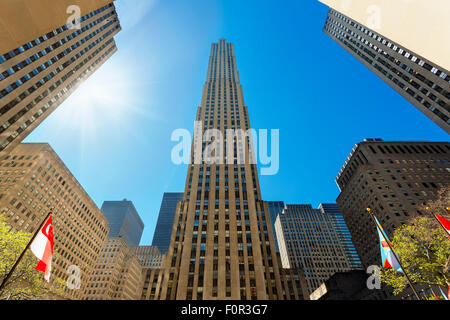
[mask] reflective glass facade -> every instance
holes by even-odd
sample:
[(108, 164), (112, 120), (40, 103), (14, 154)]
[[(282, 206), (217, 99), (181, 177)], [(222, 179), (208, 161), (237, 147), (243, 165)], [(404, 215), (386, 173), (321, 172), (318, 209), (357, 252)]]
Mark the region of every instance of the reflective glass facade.
[(109, 237), (122, 237), (129, 246), (138, 246), (141, 238), (144, 227), (144, 225), (135, 208), (132, 202), (125, 199), (121, 201), (105, 201), (102, 206), (101, 209), (108, 221), (110, 228)]
[(173, 226), (174, 219), (177, 205), (179, 201), (183, 200), (184, 193), (167, 192), (164, 193), (154, 234), (152, 244), (152, 246), (157, 246), (161, 254), (167, 253), (170, 245), (170, 239)]

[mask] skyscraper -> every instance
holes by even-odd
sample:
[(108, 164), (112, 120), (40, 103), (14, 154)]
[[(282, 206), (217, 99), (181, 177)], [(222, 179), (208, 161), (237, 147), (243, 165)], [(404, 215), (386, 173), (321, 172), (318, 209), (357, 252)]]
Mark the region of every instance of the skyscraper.
[[(448, 18), (445, 14), (450, 8), (450, 2), (439, 0), (431, 6), (425, 1), (416, 1), (409, 3), (404, 1), (388, 2), (379, 0), (346, 2), (342, 1), (320, 0), (332, 7), (329, 11), (323, 31), (400, 94), (444, 130), (450, 134), (450, 58), (449, 31), (450, 23)], [(433, 37), (428, 36), (428, 32), (433, 32)]]
[(156, 226), (153, 237), (152, 246), (157, 246), (160, 252), (164, 255), (168, 250), (170, 245), (170, 241), (176, 209), (178, 202), (183, 199), (184, 193), (166, 192), (163, 196)]
[(279, 248), (276, 235), (275, 224), (276, 219), (278, 215), (282, 212), (285, 207), (285, 205), (283, 201), (267, 201), (267, 204), (268, 208), (273, 231), (274, 233), (274, 240), (276, 248), (276, 251), (279, 252)]
[(362, 269), (361, 261), (353, 244), (351, 234), (346, 224), (342, 214), (339, 209), (337, 204), (333, 203), (321, 203), (318, 209), (324, 214), (328, 215), (331, 223), (335, 229), (335, 230), (350, 264), (351, 269), (354, 270)]
[(142, 267), (140, 261), (135, 253), (123, 238), (116, 237), (112, 237), (107, 239), (101, 252), (97, 260), (95, 267), (90, 276), (88, 281), (83, 299), (88, 300), (137, 300), (140, 298), (142, 283)]
[(80, 22), (79, 29), (66, 21), (72, 15), (65, 13), (71, 2), (66, 0), (51, 3), (52, 8), (47, 8), (51, 2), (39, 0), (31, 1), (19, 0), (17, 1), (3, 1), (0, 5), (0, 48), (6, 51), (0, 51), (0, 156), (5, 155), (17, 145), (52, 112), (75, 90), (82, 81), (88, 77), (110, 57), (117, 49), (113, 37), (121, 28), (112, 0), (83, 0), (77, 1), (83, 14), (77, 22)]
[(120, 237), (124, 239), (129, 246), (138, 246), (144, 229), (144, 224), (141, 219), (132, 202), (128, 200), (124, 199), (121, 201), (104, 201), (102, 205), (101, 209), (108, 221), (110, 228), (109, 237)]
[[(157, 299), (282, 299), (282, 287), (280, 279), (280, 273), (267, 206), (261, 199), (256, 165), (249, 162), (249, 155), (253, 153), (251, 135), (239, 138), (225, 135), (227, 129), (240, 129), (244, 131), (250, 128), (248, 112), (244, 102), (242, 89), (240, 85), (233, 45), (222, 38), (218, 43), (212, 43), (206, 82), (203, 88), (202, 100), (197, 112), (196, 137), (193, 142), (191, 161), (188, 168), (184, 197), (177, 207), (169, 251), (163, 264), (164, 270), (159, 282), (161, 288)], [(219, 131), (223, 138), (223, 148), (211, 150), (212, 135), (216, 138), (213, 145), (220, 141)], [(206, 154), (209, 150), (214, 159), (206, 158), (198, 160), (197, 156)], [(245, 161), (241, 161), (239, 155), (245, 155)], [(226, 155), (224, 162), (220, 157)], [(198, 133), (205, 131), (205, 135)]]
[(375, 226), (366, 211), (367, 206), (371, 208), (382, 225), (387, 235), (392, 239), (394, 229), (407, 222), (411, 217), (427, 215), (420, 207), (425, 201), (437, 199), (439, 189), (449, 185), (450, 177), (449, 166), (450, 144), (446, 142), (406, 141), (383, 141), (379, 139), (366, 139), (354, 146), (336, 178), (336, 182), (340, 190), (337, 203), (351, 233), (353, 242), (364, 267), (381, 264), (379, 241)]
[(275, 224), (276, 233), (278, 240), (282, 264), (284, 268), (300, 268), (304, 270), (304, 274), (307, 284), (308, 293), (310, 294), (316, 290), (321, 284), (332, 276), (335, 272), (343, 272), (351, 270), (351, 266), (340, 239), (329, 214), (320, 209), (313, 209), (311, 205), (307, 204), (300, 204), (290, 205), (288, 204), (281, 214), (277, 218)]
[(64, 286), (63, 297), (71, 299), (82, 299), (90, 276), (108, 235), (109, 229), (108, 223), (104, 215), (51, 147), (45, 143), (21, 143), (7, 156), (0, 158), (0, 207), (13, 229), (34, 233), (50, 209), (53, 208), (54, 245), (50, 285), (58, 285), (57, 278), (67, 281), (71, 273), (69, 267), (77, 267), (80, 271), (80, 289), (74, 289)]

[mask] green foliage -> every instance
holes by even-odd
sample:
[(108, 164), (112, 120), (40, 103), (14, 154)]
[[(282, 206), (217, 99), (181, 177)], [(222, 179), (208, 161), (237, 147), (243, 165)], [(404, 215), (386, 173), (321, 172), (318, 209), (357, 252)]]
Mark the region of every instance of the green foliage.
[[(0, 292), (0, 300), (33, 299), (50, 299), (55, 295), (50, 293), (49, 286), (43, 277), (43, 273), (35, 270), (37, 260), (30, 250), (27, 251), (11, 277), (9, 279), (5, 286)], [(20, 231), (13, 231), (6, 222), (6, 218), (0, 214), (0, 283), (1, 283), (17, 260), (31, 238), (31, 234)], [(55, 279), (52, 288), (52, 293), (60, 294), (62, 284), (60, 279)]]
[[(448, 287), (450, 284), (450, 275), (449, 271), (450, 257), (450, 240), (440, 225), (431, 217), (413, 219), (411, 224), (402, 226), (396, 229), (392, 241), (395, 251), (399, 257), (403, 267), (406, 271), (412, 282), (416, 284), (437, 285)], [(394, 294), (399, 295), (408, 285), (406, 277), (392, 268), (381, 268), (381, 281), (391, 286), (394, 290)]]

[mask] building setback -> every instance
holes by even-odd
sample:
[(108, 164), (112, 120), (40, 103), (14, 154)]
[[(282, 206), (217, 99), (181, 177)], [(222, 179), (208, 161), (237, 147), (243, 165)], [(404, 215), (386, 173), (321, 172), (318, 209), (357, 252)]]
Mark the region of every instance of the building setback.
[(64, 285), (64, 297), (71, 299), (82, 299), (87, 283), (107, 236), (109, 229), (108, 222), (100, 210), (53, 150), (47, 143), (20, 143), (11, 154), (1, 158), (0, 165), (0, 208), (7, 218), (8, 223), (16, 230), (20, 230), (31, 233), (35, 232), (49, 210), (53, 208), (53, 223), (54, 245), (50, 285), (58, 278), (66, 282), (70, 274), (67, 269), (71, 266), (77, 266), (81, 272), (80, 289), (70, 289)]
[(311, 205), (307, 204), (298, 204), (290, 205), (288, 204), (281, 214), (276, 218), (275, 227), (279, 245), (282, 264), (283, 268), (301, 268), (304, 272), (309, 295), (320, 286), (327, 279), (336, 272), (347, 271), (351, 270), (350, 263), (345, 253), (344, 248), (336, 231), (329, 215), (318, 209), (313, 209)]
[[(449, 134), (450, 132), (450, 72), (443, 67), (414, 52), (400, 43), (396, 42), (341, 13), (330, 8), (324, 27), (324, 32), (373, 72)], [(398, 22), (395, 27), (399, 26)]]
[(163, 196), (156, 226), (153, 237), (152, 246), (157, 246), (160, 252), (164, 254), (168, 251), (170, 244), (170, 239), (172, 231), (175, 214), (177, 205), (179, 201), (183, 200), (184, 193), (172, 192), (165, 192)]
[[(244, 102), (242, 89), (240, 85), (233, 45), (222, 38), (218, 43), (212, 43), (206, 82), (203, 88), (202, 101), (197, 110), (196, 136), (194, 140), (183, 200), (177, 206), (169, 250), (163, 264), (163, 272), (158, 282), (157, 299), (219, 300), (228, 299), (283, 299), (279, 267), (267, 205), (261, 199), (256, 165), (249, 162), (249, 155), (253, 153), (251, 135), (236, 139), (225, 135), (227, 129), (241, 129), (245, 131), (250, 128), (248, 112)], [(198, 133), (208, 129), (214, 129), (221, 132), (226, 149), (217, 149), (211, 156), (227, 155), (225, 159), (197, 159), (197, 155), (203, 154), (207, 144), (199, 139)], [(241, 155), (246, 158), (241, 160)]]
[(439, 189), (449, 185), (450, 177), (449, 166), (450, 144), (446, 142), (406, 141), (383, 141), (379, 139), (366, 139), (354, 146), (335, 180), (341, 192), (336, 201), (351, 233), (353, 242), (364, 267), (381, 264), (379, 241), (375, 226), (366, 212), (366, 208), (370, 207), (388, 235), (392, 239), (394, 229), (408, 222), (409, 218), (428, 215), (420, 207), (424, 202), (437, 199)]
[[(80, 19), (80, 29), (72, 28), (66, 21), (69, 16), (66, 12), (67, 5), (72, 4), (65, 0), (52, 4), (53, 9), (48, 11), (41, 9), (49, 5), (48, 1), (39, 0), (31, 1), (20, 0), (1, 2), (0, 7), (2, 12), (8, 12), (12, 15), (2, 14), (0, 21), (0, 39), (1, 47), (9, 52), (0, 52), (0, 157), (6, 155), (17, 145), (70, 95), (76, 88), (111, 56), (117, 49), (113, 38), (121, 29), (114, 5), (111, 0), (78, 1), (82, 12), (88, 11)], [(12, 31), (8, 28), (20, 22), (19, 26)], [(9, 49), (12, 45), (16, 45), (17, 38), (21, 41), (19, 46)], [(33, 21), (36, 25), (25, 23), (22, 21)], [(45, 33), (39, 34), (35, 33), (44, 29)], [(39, 12), (43, 17), (35, 16)], [(50, 16), (48, 21), (42, 18)], [(12, 16), (14, 21), (10, 21)]]
[(142, 281), (142, 268), (139, 259), (127, 243), (121, 237), (112, 237), (107, 240), (98, 259), (95, 267), (91, 275), (83, 298), (86, 300), (138, 300), (140, 297)]
[(144, 229), (144, 225), (132, 202), (124, 198), (122, 201), (104, 201), (102, 205), (101, 209), (108, 221), (110, 228), (109, 237), (121, 237), (131, 246), (138, 246)]

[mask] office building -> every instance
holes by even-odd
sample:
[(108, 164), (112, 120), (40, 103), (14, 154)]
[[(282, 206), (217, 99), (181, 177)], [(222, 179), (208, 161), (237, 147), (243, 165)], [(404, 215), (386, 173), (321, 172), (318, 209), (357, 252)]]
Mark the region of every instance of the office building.
[(276, 219), (275, 226), (280, 252), (281, 260), (283, 268), (301, 268), (304, 272), (309, 295), (315, 290), (326, 280), (336, 272), (347, 271), (351, 270), (351, 266), (336, 230), (329, 215), (318, 209), (313, 209), (311, 205), (305, 205), (301, 204), (291, 205), (288, 204), (281, 214)]
[(130, 246), (126, 243), (124, 239), (119, 237), (112, 237), (107, 239), (89, 279), (83, 300), (138, 300), (140, 297), (142, 281), (142, 268), (138, 258)]
[(350, 231), (354, 245), (364, 267), (381, 264), (378, 234), (375, 226), (365, 209), (370, 207), (388, 235), (391, 239), (395, 228), (407, 223), (411, 217), (428, 215), (419, 208), (424, 202), (436, 199), (441, 188), (449, 185), (450, 177), (449, 166), (450, 144), (446, 142), (406, 141), (384, 141), (380, 139), (366, 139), (354, 146), (336, 178), (336, 182), (340, 190), (337, 203)]
[(176, 209), (178, 202), (182, 200), (184, 193), (169, 192), (165, 192), (163, 196), (156, 226), (153, 237), (152, 246), (157, 246), (160, 252), (164, 255), (168, 250), (170, 245), (170, 241)]
[(144, 229), (144, 224), (139, 215), (132, 202), (124, 198), (122, 201), (104, 201), (102, 205), (101, 209), (108, 221), (110, 228), (109, 237), (122, 237), (129, 246), (138, 246)]
[(50, 146), (45, 143), (20, 143), (11, 154), (1, 158), (0, 165), (0, 210), (4, 213), (13, 229), (34, 233), (48, 212), (53, 208), (52, 218), (53, 222), (54, 244), (50, 285), (58, 278), (66, 282), (71, 274), (68, 269), (71, 265), (80, 269), (80, 289), (72, 289), (65, 285), (63, 296), (69, 299), (82, 299), (89, 278), (109, 232), (108, 222), (100, 210)]
[[(450, 22), (446, 13), (450, 8), (450, 3), (445, 0), (437, 0), (431, 7), (427, 1), (419, 1), (409, 2), (405, 1), (361, 0), (345, 4), (343, 0), (320, 0), (331, 6), (324, 27), (324, 32), (433, 121), (449, 134), (450, 131), (450, 45), (448, 39), (450, 35)], [(432, 33), (433, 37), (428, 36)]]
[(52, 2), (40, 0), (18, 0), (16, 1), (1, 1), (0, 6), (0, 84), (0, 157), (7, 155), (17, 145), (70, 95), (81, 83), (101, 66), (117, 49), (113, 38), (121, 29), (114, 5), (111, 0), (81, 0), (77, 2), (83, 15), (78, 21), (80, 28), (74, 27), (66, 21), (70, 15), (66, 13), (67, 6), (74, 4), (67, 0)]
[(140, 261), (142, 269), (142, 277), (140, 291), (140, 300), (155, 300), (156, 291), (157, 289), (158, 279), (162, 269), (162, 263), (164, 255), (159, 252), (158, 247), (154, 246), (139, 246), (131, 248), (136, 255)]
[(318, 208), (324, 214), (328, 215), (340, 241), (349, 262), (352, 270), (357, 270), (362, 268), (361, 261), (354, 246), (352, 241), (351, 234), (339, 209), (336, 203), (321, 203)]
[(142, 267), (147, 268), (156, 268), (161, 267), (163, 254), (162, 256), (157, 246), (135, 246), (130, 248), (133, 252), (138, 258)]
[[(227, 129), (241, 129), (245, 131), (250, 129), (248, 110), (244, 102), (243, 93), (237, 69), (233, 45), (222, 38), (218, 43), (212, 43), (206, 82), (204, 86), (201, 103), (197, 110), (195, 133), (183, 200), (178, 203), (169, 250), (163, 264), (164, 272), (161, 278), (157, 299), (203, 300), (246, 299), (283, 299), (279, 268), (267, 204), (261, 199), (256, 165), (251, 162), (250, 153), (254, 156), (251, 135), (226, 135)], [(211, 134), (219, 137), (218, 131), (222, 135), (224, 144), (211, 151), (202, 137), (211, 138)], [(202, 157), (210, 151), (211, 158)]]
[(276, 235), (275, 225), (276, 217), (282, 212), (285, 207), (285, 205), (283, 201), (267, 201), (267, 204), (269, 212), (272, 228), (272, 229), (274, 233), (274, 239), (276, 250), (276, 252), (279, 252), (279, 248)]

